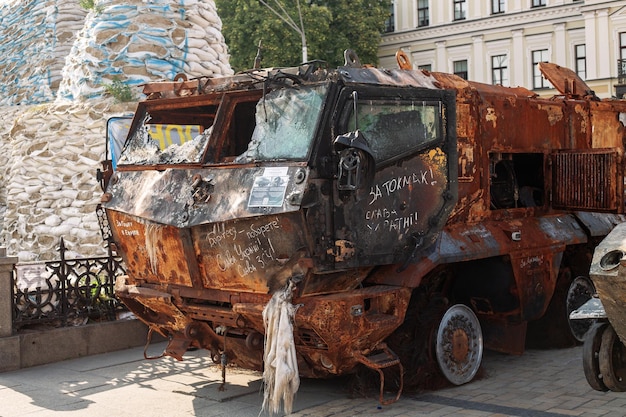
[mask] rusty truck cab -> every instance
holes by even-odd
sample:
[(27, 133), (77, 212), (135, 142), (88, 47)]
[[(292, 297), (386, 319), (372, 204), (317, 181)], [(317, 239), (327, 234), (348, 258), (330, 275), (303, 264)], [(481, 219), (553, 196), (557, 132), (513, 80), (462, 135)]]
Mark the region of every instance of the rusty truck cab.
[(435, 87), (432, 78), (418, 71), (393, 71), (347, 66), (331, 71), (311, 65), (298, 68), (256, 71), (231, 77), (148, 84), (144, 90), (149, 97), (138, 105), (125, 146), (103, 198), (114, 241), (127, 266), (129, 275), (119, 280), (116, 293), (143, 322), (170, 340), (166, 353), (180, 359), (190, 345), (209, 349), (214, 355), (225, 353), (231, 361), (252, 369), (261, 369), (264, 328), (261, 311), (274, 292), (291, 282), (295, 287), (293, 303), (297, 304), (295, 340), (300, 373), (305, 376), (327, 376), (353, 371), (358, 363), (373, 364), (368, 357), (376, 351), (388, 352), (377, 366), (398, 361), (382, 342), (403, 322), (411, 290), (397, 285), (363, 284), (378, 264), (404, 264), (435, 241), (456, 200), (456, 149), (454, 92)]

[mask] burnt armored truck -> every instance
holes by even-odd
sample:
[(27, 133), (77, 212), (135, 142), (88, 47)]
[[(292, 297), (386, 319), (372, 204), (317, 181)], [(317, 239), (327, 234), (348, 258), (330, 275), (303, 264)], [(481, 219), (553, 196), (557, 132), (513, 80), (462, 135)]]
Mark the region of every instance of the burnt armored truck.
[[(216, 360), (223, 356), (246, 368), (262, 369), (265, 330), (262, 311), (276, 291), (291, 285), (295, 311), (293, 336), (299, 373), (306, 377), (326, 377), (353, 372), (361, 364), (380, 371), (391, 366), (402, 367), (409, 378), (423, 362), (435, 364), (448, 380), (458, 385), (472, 380), (480, 365), (484, 347), (520, 355), (533, 328), (582, 340), (585, 330), (568, 324), (568, 313), (588, 299), (594, 290), (587, 276), (594, 247), (622, 218), (625, 102), (598, 99), (571, 70), (543, 63), (541, 69), (562, 95), (543, 99), (531, 90), (469, 82), (454, 75), (410, 69), (406, 55), (399, 54), (400, 69), (380, 69), (361, 65), (356, 55), (347, 51), (345, 66), (330, 70), (315, 61), (295, 68), (256, 70), (226, 77), (150, 83), (143, 88), (147, 98), (139, 103), (115, 171), (105, 170), (102, 202), (114, 244), (129, 272), (118, 281), (116, 295), (151, 329), (170, 339), (165, 354), (180, 359), (189, 347), (207, 348)], [(167, 132), (177, 132), (178, 142), (168, 140)]]

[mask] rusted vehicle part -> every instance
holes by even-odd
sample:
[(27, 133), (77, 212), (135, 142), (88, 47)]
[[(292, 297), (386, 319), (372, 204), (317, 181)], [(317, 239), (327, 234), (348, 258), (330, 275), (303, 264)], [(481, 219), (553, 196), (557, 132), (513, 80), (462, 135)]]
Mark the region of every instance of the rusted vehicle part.
[[(180, 359), (189, 347), (207, 348), (215, 360), (226, 360), (254, 370), (263, 367), (264, 308), (274, 293), (290, 284), (294, 289), (292, 303), (299, 306), (294, 317), (294, 338), (299, 374), (305, 377), (328, 377), (350, 373), (365, 365), (380, 374), (381, 402), (385, 402), (385, 371), (399, 370), (404, 377), (396, 397), (424, 364), (435, 366), (453, 385), (470, 382), (480, 367), (484, 347), (521, 355), (528, 331), (538, 322), (555, 323), (572, 339), (567, 314), (591, 291), (584, 281), (594, 247), (622, 218), (625, 102), (596, 100), (575, 80), (568, 95), (545, 99), (522, 87), (512, 88), (470, 82), (450, 74), (412, 70), (407, 56), (399, 55), (401, 69), (383, 69), (361, 66), (355, 53), (346, 53), (346, 64), (333, 71), (314, 63), (295, 68), (255, 70), (230, 77), (151, 83), (144, 90), (148, 98), (139, 103), (114, 174), (105, 177), (103, 203), (112, 239), (127, 265), (128, 276), (119, 283), (116, 293), (151, 329), (170, 339), (165, 354)], [(571, 77), (566, 70), (551, 66), (552, 76)]]
[(596, 248), (590, 269), (590, 275), (597, 290), (597, 295), (570, 315), (573, 320), (597, 320), (585, 338), (583, 353), (583, 366), (588, 383), (594, 389), (600, 391), (610, 390), (619, 392), (626, 391), (626, 325), (623, 319), (626, 312), (626, 264), (623, 259), (626, 252), (626, 245), (625, 241), (626, 231), (626, 224), (618, 224)]
[(436, 354), (438, 363), (445, 377), (455, 385), (461, 385), (471, 381), (477, 373), (481, 363), (483, 345), (481, 328), (477, 317), (467, 305), (458, 304), (449, 308), (444, 315), (438, 328), (436, 342)]

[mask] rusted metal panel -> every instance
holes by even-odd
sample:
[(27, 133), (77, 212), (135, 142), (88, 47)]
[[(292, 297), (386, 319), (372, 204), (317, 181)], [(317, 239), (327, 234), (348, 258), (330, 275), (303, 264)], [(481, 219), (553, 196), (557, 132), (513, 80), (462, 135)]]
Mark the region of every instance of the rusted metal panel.
[(195, 225), (294, 211), (298, 209), (306, 185), (302, 179), (306, 177), (306, 169), (299, 167), (286, 167), (264, 168), (218, 169), (176, 169), (117, 172), (107, 192), (114, 197), (105, 203), (106, 208), (127, 213), (155, 222), (180, 227), (191, 227)]
[(300, 213), (293, 213), (288, 215), (270, 216), (204, 225), (192, 228), (192, 234), (204, 288), (228, 291), (249, 291), (267, 294), (285, 286), (287, 280), (296, 273), (304, 280), (309, 268), (298, 263), (306, 246), (302, 219)]
[(558, 208), (604, 211), (623, 211), (623, 203), (617, 191), (619, 182), (623, 183), (623, 178), (619, 175), (621, 171), (617, 168), (621, 160), (620, 155), (613, 149), (607, 150), (581, 151), (563, 151), (553, 154), (553, 207)]
[(184, 246), (183, 236), (189, 231), (169, 226), (153, 223), (137, 217), (115, 211), (108, 211), (109, 219), (114, 238), (127, 266), (130, 276), (152, 283), (164, 284), (168, 283), (187, 286), (193, 286), (193, 276), (192, 271), (197, 268), (194, 254), (191, 248)]
[(561, 94), (571, 98), (575, 98), (590, 97), (595, 98), (595, 94), (579, 76), (569, 68), (563, 67), (553, 63), (543, 62), (538, 63), (538, 67), (541, 72)]

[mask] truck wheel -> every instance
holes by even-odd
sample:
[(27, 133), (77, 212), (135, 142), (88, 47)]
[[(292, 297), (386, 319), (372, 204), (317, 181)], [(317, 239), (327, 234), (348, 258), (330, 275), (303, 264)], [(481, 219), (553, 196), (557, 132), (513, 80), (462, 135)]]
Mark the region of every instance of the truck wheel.
[(599, 366), (603, 379), (605, 385), (611, 390), (617, 392), (622, 392), (626, 391), (626, 346), (623, 345), (612, 326), (608, 325), (602, 333), (602, 339), (599, 354)]
[(480, 367), (483, 351), (483, 338), (480, 324), (474, 312), (468, 307), (462, 304), (458, 304), (449, 308), (444, 315), (438, 327), (435, 348), (437, 362), (442, 373), (451, 384), (462, 385), (472, 380)]
[(603, 380), (599, 365), (599, 354), (603, 333), (607, 326), (607, 322), (602, 322), (593, 324), (587, 333), (584, 341), (582, 357), (583, 361), (583, 368), (586, 379), (588, 383), (594, 390), (601, 391), (609, 391)]
[(578, 342), (585, 342), (585, 335), (596, 321), (593, 319), (582, 319), (570, 320), (569, 317), (571, 312), (577, 309), (589, 300), (595, 292), (595, 288), (591, 280), (587, 277), (579, 276), (573, 280), (569, 287), (565, 301), (566, 305), (566, 312), (570, 330), (573, 336)]

